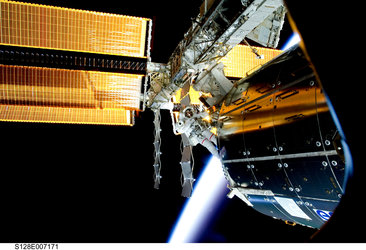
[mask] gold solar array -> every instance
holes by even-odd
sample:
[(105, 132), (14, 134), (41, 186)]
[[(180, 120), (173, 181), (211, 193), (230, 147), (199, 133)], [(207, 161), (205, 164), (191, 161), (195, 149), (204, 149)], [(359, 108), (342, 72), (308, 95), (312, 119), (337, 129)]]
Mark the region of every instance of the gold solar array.
[(255, 54), (252, 52), (250, 47), (245, 45), (236, 45), (221, 61), (225, 64), (224, 72), (227, 77), (234, 77), (241, 78), (245, 77), (252, 72), (281, 53), (283, 52), (280, 50), (266, 48), (254, 47), (258, 52), (259, 54), (265, 57), (262, 59), (257, 59)]
[(139, 75), (87, 71), (32, 67), (24, 66), (12, 66), (0, 65), (0, 120), (5, 121), (25, 121), (46, 122), (69, 123), (81, 123), (104, 124), (133, 125), (133, 118), (130, 110), (139, 110), (140, 87), (143, 76)]
[(88, 52), (128, 56), (139, 57), (145, 57), (145, 44), (147, 24), (149, 19), (97, 12), (72, 9), (34, 4), (0, 0), (0, 44), (53, 49)]
[[(105, 72), (24, 66), (0, 65), (0, 121), (13, 121), (59, 123), (103, 124), (126, 125), (133, 125), (134, 121), (133, 115), (135, 110), (139, 110), (141, 86), (143, 75)], [(149, 19), (97, 12), (10, 1), (0, 0), (0, 45), (68, 51), (146, 58), (146, 35)]]
[(108, 109), (79, 109), (56, 107), (23, 106), (13, 105), (0, 105), (0, 121), (30, 122), (55, 123), (78, 124), (87, 124), (118, 125), (133, 126), (133, 118), (130, 111), (122, 109), (118, 110)]

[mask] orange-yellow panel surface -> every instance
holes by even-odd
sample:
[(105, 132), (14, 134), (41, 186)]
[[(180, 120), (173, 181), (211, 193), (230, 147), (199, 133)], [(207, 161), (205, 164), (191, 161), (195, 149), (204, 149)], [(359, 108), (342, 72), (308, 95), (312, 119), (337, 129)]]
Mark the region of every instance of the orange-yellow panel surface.
[[(129, 117), (131, 110), (139, 110), (140, 89), (143, 76), (139, 75), (73, 70), (20, 66), (16, 66), (0, 65), (0, 104), (7, 108), (7, 115), (1, 114), (0, 120), (10, 120), (23, 120), (25, 116), (20, 113), (19, 109), (29, 114), (29, 119), (24, 120), (43, 121), (51, 118), (48, 122), (66, 122), (67, 119), (72, 123), (92, 123), (100, 123), (105, 124), (107, 119), (111, 119), (112, 123), (117, 123), (111, 118), (105, 118), (104, 114), (119, 117), (126, 117), (121, 120), (122, 123), (126, 123), (127, 113)], [(62, 114), (65, 110), (69, 110), (69, 117), (64, 119)], [(39, 114), (40, 117), (49, 117), (40, 119), (33, 114), (44, 112), (48, 114)], [(80, 118), (69, 118), (77, 116), (80, 114)], [(95, 121), (91, 120), (94, 113)], [(52, 116), (52, 111), (57, 113)], [(14, 112), (14, 118), (10, 113)]]
[[(199, 104), (201, 103), (199, 99), (200, 95), (200, 92), (195, 90), (194, 89), (191, 85), (188, 93), (190, 97), (190, 103), (193, 104)], [(179, 89), (176, 94), (175, 97), (176, 102), (179, 103), (184, 96), (182, 98), (181, 93), (182, 89)]]
[(0, 0), (0, 44), (31, 47), (66, 50), (118, 55), (138, 57), (145, 57), (145, 44), (147, 23), (150, 19), (119, 15), (49, 6), (34, 4)]
[(117, 110), (109, 109), (84, 109), (72, 108), (50, 107), (30, 106), (8, 105), (0, 104), (0, 121), (32, 122), (53, 123), (80, 124), (91, 124), (114, 125), (118, 125), (133, 126), (133, 118), (131, 111), (122, 109)]
[(243, 45), (236, 45), (221, 61), (225, 64), (224, 72), (227, 77), (235, 77), (242, 78), (246, 76), (273, 58), (282, 53), (282, 50), (271, 49), (265, 48), (255, 47), (253, 48), (257, 49), (259, 54), (265, 57), (262, 59), (257, 59), (255, 54), (251, 50), (249, 46)]

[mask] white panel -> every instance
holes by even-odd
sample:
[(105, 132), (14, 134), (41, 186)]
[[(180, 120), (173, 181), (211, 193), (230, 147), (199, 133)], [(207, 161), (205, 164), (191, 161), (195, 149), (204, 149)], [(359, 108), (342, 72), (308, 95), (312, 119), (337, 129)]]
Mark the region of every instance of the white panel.
[(294, 200), (290, 198), (276, 197), (275, 196), (275, 200), (292, 216), (301, 218), (309, 220), (311, 220), (311, 218), (306, 215), (302, 210), (295, 202)]

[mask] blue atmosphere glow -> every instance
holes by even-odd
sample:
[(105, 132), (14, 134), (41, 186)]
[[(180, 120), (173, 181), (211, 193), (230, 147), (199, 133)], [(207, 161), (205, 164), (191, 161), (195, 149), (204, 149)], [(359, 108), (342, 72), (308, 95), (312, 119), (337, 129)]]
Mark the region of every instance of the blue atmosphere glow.
[(205, 226), (212, 216), (218, 204), (221, 200), (220, 197), (224, 197), (227, 183), (223, 173), (220, 160), (215, 157), (211, 157), (211, 158), (198, 179), (197, 183), (194, 187), (192, 195), (186, 202), (177, 222), (174, 227), (167, 243), (195, 243), (204, 229)]
[(301, 39), (299, 35), (297, 33), (293, 33), (292, 35), (282, 47), (281, 50), (286, 50), (293, 46), (294, 45), (299, 43)]

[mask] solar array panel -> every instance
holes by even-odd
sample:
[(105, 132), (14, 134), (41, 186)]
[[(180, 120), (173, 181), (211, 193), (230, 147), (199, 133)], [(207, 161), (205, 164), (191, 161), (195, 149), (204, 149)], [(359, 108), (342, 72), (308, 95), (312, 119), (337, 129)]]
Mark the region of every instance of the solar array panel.
[[(143, 76), (127, 74), (74, 70), (20, 66), (0, 65), (0, 102), (2, 106), (17, 106), (17, 109), (11, 108), (3, 108), (0, 116), (0, 120), (31, 121), (37, 117), (36, 121), (48, 122), (93, 123), (98, 123), (107, 124), (108, 119), (114, 124), (119, 124), (124, 125), (128, 123), (127, 114), (133, 110), (139, 110), (140, 87)], [(50, 111), (57, 111), (59, 115), (52, 115)], [(4, 115), (6, 109), (6, 113), (15, 112), (13, 115)], [(116, 119), (118, 117), (123, 117), (119, 123)], [(110, 118), (105, 118), (103, 114), (107, 114)], [(64, 115), (64, 110), (71, 110)], [(95, 121), (90, 120), (95, 114)], [(42, 115), (43, 110), (48, 114)], [(29, 107), (24, 109), (20, 106)], [(26, 117), (23, 112), (28, 113)]]
[(0, 121), (27, 122), (57, 123), (76, 124), (86, 124), (109, 125), (118, 125), (133, 126), (133, 117), (130, 111), (122, 109), (117, 110), (111, 109), (81, 109), (57, 107), (41, 107), (35, 106), (13, 105), (0, 105)]
[[(134, 68), (137, 64), (140, 71), (144, 72), (141, 66), (145, 65), (142, 60), (147, 61), (147, 31), (150, 19), (97, 12), (10, 1), (0, 0), (0, 45), (3, 61), (0, 61), (0, 121), (97, 124), (130, 125), (134, 123), (133, 112), (140, 110), (141, 85), (145, 75), (134, 72), (109, 72), (116, 62), (128, 68)], [(22, 47), (28, 50), (18, 50)]]
[(260, 55), (263, 55), (263, 59), (258, 59), (254, 53), (252, 52), (250, 47), (246, 45), (236, 45), (221, 61), (225, 66), (224, 71), (226, 76), (229, 77), (241, 78), (245, 77), (258, 68), (278, 55), (282, 53), (281, 50), (265, 48), (257, 47), (252, 47), (257, 50)]
[(147, 23), (150, 19), (120, 15), (50, 6), (9, 1), (1, 0), (0, 5), (1, 12), (0, 19), (0, 43), (3, 44), (20, 46), (88, 52), (128, 56), (139, 57), (145, 57), (145, 44)]

